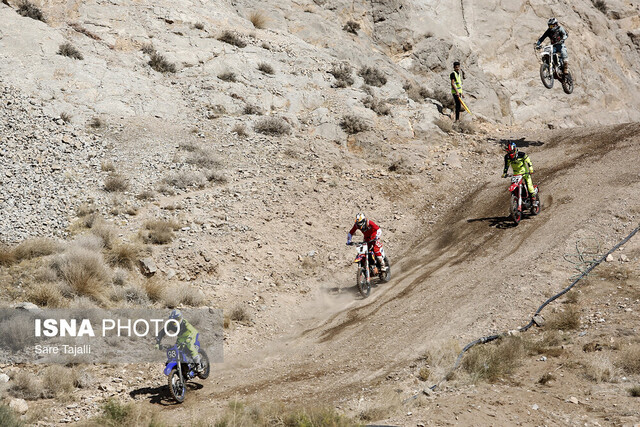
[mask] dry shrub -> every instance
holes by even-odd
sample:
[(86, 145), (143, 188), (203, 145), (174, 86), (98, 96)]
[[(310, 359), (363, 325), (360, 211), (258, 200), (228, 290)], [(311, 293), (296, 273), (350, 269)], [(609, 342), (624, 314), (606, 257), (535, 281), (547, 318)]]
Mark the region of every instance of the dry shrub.
[(175, 221), (163, 220), (151, 220), (144, 223), (144, 228), (141, 232), (141, 237), (145, 243), (160, 244), (165, 244), (171, 242), (174, 237), (173, 231), (178, 230), (180, 226)]
[(201, 168), (207, 168), (218, 167), (222, 164), (218, 159), (218, 154), (211, 149), (204, 149), (196, 148), (186, 159), (186, 163), (191, 164), (197, 166)]
[(110, 398), (102, 407), (102, 414), (83, 424), (89, 427), (130, 427), (147, 426), (152, 427), (165, 425), (156, 418), (156, 415), (149, 410), (137, 405), (132, 402), (124, 404), (114, 398)]
[(473, 381), (485, 380), (492, 383), (511, 375), (519, 365), (524, 352), (524, 346), (522, 340), (518, 337), (508, 337), (500, 339), (497, 343), (494, 343), (475, 346), (463, 360), (462, 367), (470, 374)]
[(549, 331), (544, 331), (540, 339), (532, 339), (528, 337), (524, 342), (528, 354), (533, 355), (539, 355), (543, 354), (552, 357), (559, 357), (563, 352), (562, 346), (566, 341), (566, 337), (562, 336), (557, 330), (547, 330)]
[(378, 98), (371, 96), (367, 96), (363, 101), (364, 106), (370, 109), (380, 116), (386, 115), (390, 115), (391, 112), (389, 106), (385, 102), (378, 99)]
[(423, 367), (419, 370), (418, 374), (418, 378), (422, 381), (427, 381), (431, 375), (431, 370), (427, 367)]
[(260, 11), (252, 11), (249, 15), (248, 20), (253, 24), (254, 28), (259, 29), (263, 29), (265, 28), (268, 21), (268, 19), (264, 12)]
[(549, 383), (550, 382), (555, 380), (555, 376), (553, 374), (549, 373), (546, 373), (541, 376), (541, 377), (537, 382), (538, 384), (545, 385)]
[(20, 370), (11, 379), (9, 391), (11, 395), (28, 400), (36, 400), (45, 397), (45, 390), (43, 384), (36, 376), (29, 372)]
[(243, 110), (243, 113), (247, 115), (263, 115), (263, 112), (261, 108), (257, 106), (249, 104), (246, 104)]
[(130, 270), (134, 268), (143, 249), (139, 246), (134, 244), (120, 243), (113, 246), (107, 254), (107, 260), (110, 265), (125, 268)]
[(114, 163), (111, 161), (105, 161), (101, 162), (101, 171), (106, 172), (115, 172), (116, 169)]
[(350, 20), (344, 25), (343, 30), (349, 33), (351, 33), (357, 35), (358, 30), (361, 28), (359, 23)]
[(608, 353), (600, 352), (593, 355), (585, 364), (585, 374), (589, 379), (598, 383), (605, 382), (611, 382), (615, 374), (615, 369)]
[(4, 404), (0, 404), (0, 425), (4, 427), (24, 427), (25, 425), (18, 417), (16, 413), (8, 406)]
[(444, 132), (449, 133), (453, 132), (453, 123), (449, 120), (445, 118), (439, 118), (434, 121), (434, 124)]
[(221, 80), (228, 82), (236, 82), (237, 80), (236, 74), (235, 73), (230, 71), (226, 71), (218, 75), (217, 77)]
[(377, 68), (369, 66), (363, 66), (359, 71), (358, 75), (362, 77), (367, 85), (378, 87), (385, 85), (387, 81), (387, 79), (381, 71)]
[(319, 264), (319, 263), (314, 257), (306, 256), (302, 259), (301, 265), (303, 269), (312, 269), (316, 268)]
[(33, 289), (30, 289), (27, 295), (27, 300), (39, 306), (51, 308), (59, 308), (64, 306), (64, 302), (65, 300), (60, 289), (57, 285), (50, 283), (41, 283), (34, 285)]
[(3, 348), (9, 348), (15, 351), (22, 350), (29, 346), (36, 344), (37, 340), (33, 332), (33, 319), (28, 316), (21, 316), (11, 320), (11, 327), (0, 329), (0, 342), (2, 342)]
[(207, 177), (206, 177), (209, 182), (213, 182), (219, 184), (224, 184), (228, 182), (228, 179), (226, 175), (222, 172), (214, 170), (207, 172)]
[(107, 224), (106, 222), (102, 221), (97, 221), (90, 230), (91, 234), (97, 237), (101, 240), (101, 246), (105, 248), (110, 249), (113, 245), (114, 241), (116, 237), (116, 233), (114, 229)]
[(15, 255), (12, 248), (9, 246), (4, 244), (0, 244), (0, 266), (9, 266), (15, 263), (16, 261)]
[(122, 292), (118, 299), (119, 300), (125, 300), (126, 302), (138, 305), (145, 306), (150, 303), (150, 299), (147, 294), (145, 289), (135, 285), (131, 285), (124, 288), (122, 288)]
[(221, 36), (218, 37), (218, 40), (228, 44), (230, 44), (237, 47), (242, 48), (246, 47), (246, 43), (234, 32), (228, 30), (223, 32)]
[(127, 179), (123, 176), (119, 174), (115, 173), (111, 173), (104, 181), (104, 190), (108, 192), (122, 192), (128, 189), (129, 185)]
[(105, 126), (105, 124), (103, 120), (96, 116), (97, 117), (93, 117), (89, 123), (89, 126), (94, 129), (99, 129)]
[(328, 72), (333, 75), (336, 80), (334, 87), (342, 88), (350, 86), (355, 82), (352, 75), (352, 69), (350, 65), (346, 63), (343, 63), (332, 66), (334, 67)]
[(158, 72), (163, 73), (176, 73), (176, 65), (170, 62), (162, 55), (154, 51), (151, 55), (148, 64), (151, 68)]
[(273, 116), (269, 116), (262, 119), (257, 122), (254, 126), (254, 130), (259, 133), (275, 136), (279, 136), (286, 135), (291, 133), (291, 128), (289, 124), (282, 118)]
[(53, 398), (68, 394), (74, 391), (77, 382), (76, 379), (77, 376), (75, 370), (58, 365), (51, 365), (45, 369), (42, 379), (46, 395), (49, 398)]
[(205, 298), (203, 293), (199, 290), (190, 286), (186, 286), (179, 290), (179, 296), (180, 304), (190, 306), (197, 307), (203, 305)]
[(348, 134), (354, 134), (365, 131), (369, 130), (369, 126), (363, 118), (353, 115), (345, 115), (342, 120), (340, 124), (341, 128)]
[(151, 277), (153, 278), (146, 279), (143, 284), (144, 291), (145, 291), (148, 298), (153, 302), (158, 302), (162, 301), (165, 293), (166, 288), (166, 284), (162, 281), (155, 277)]
[(13, 248), (13, 256), (16, 262), (50, 255), (58, 253), (64, 248), (60, 243), (48, 238), (34, 238), (32, 239), (28, 239), (23, 241)]
[(451, 110), (455, 109), (455, 103), (452, 94), (441, 87), (437, 87), (433, 93), (433, 98), (441, 104), (443, 108), (447, 108)]
[(426, 87), (422, 86), (418, 86), (410, 82), (406, 82), (403, 86), (403, 88), (407, 94), (409, 98), (416, 102), (423, 102), (425, 99), (433, 97), (433, 93), (430, 92)]
[(83, 56), (79, 50), (69, 43), (65, 42), (59, 46), (59, 50), (58, 50), (57, 54), (68, 57), (78, 60), (83, 60)]
[(17, 11), (22, 16), (31, 18), (32, 19), (41, 21), (47, 23), (42, 12), (39, 8), (26, 0), (22, 0), (19, 4)]
[(624, 350), (620, 356), (618, 363), (617, 362), (618, 366), (628, 374), (640, 374), (640, 344), (635, 344)]
[(234, 308), (230, 314), (230, 320), (243, 323), (247, 323), (251, 321), (251, 316), (244, 306), (239, 305), (235, 307)]
[(89, 251), (78, 246), (73, 246), (60, 256), (53, 262), (52, 267), (58, 274), (60, 278), (64, 279), (72, 295), (87, 296), (98, 302), (104, 301), (107, 288), (106, 288), (111, 279), (110, 271), (105, 264), (101, 254)]
[(273, 75), (275, 72), (274, 68), (271, 65), (267, 63), (259, 63), (258, 68), (258, 70), (266, 74)]
[(203, 23), (199, 22), (198, 22), (194, 24), (194, 28), (200, 30), (204, 30), (205, 27)]
[(141, 46), (141, 50), (144, 54), (151, 55), (155, 53), (156, 53), (155, 47), (154, 47), (152, 43), (148, 43)]
[(580, 312), (576, 307), (572, 306), (568, 306), (564, 311), (560, 311), (554, 314), (549, 320), (545, 326), (546, 329), (565, 330), (572, 330), (576, 329), (580, 327)]
[(606, 15), (608, 11), (608, 7), (605, 1), (603, 0), (592, 0), (594, 7), (604, 14)]
[(331, 408), (307, 406), (303, 407), (286, 407), (281, 404), (267, 404), (259, 406), (247, 406), (237, 401), (232, 401), (222, 416), (212, 425), (219, 426), (244, 426), (267, 427), (275, 426), (308, 427), (353, 427), (362, 425), (338, 413), (335, 409)]
[(632, 397), (640, 397), (640, 386), (635, 386), (628, 389), (629, 395)]
[(66, 123), (70, 123), (72, 119), (72, 118), (71, 114), (64, 112), (63, 111), (60, 115), (60, 119), (64, 121)]
[(137, 195), (136, 194), (136, 199), (141, 200), (153, 200), (155, 197), (155, 192), (151, 190), (145, 190), (143, 191)]
[[(206, 178), (202, 172), (184, 171), (180, 172), (177, 172), (162, 179), (164, 183), (179, 189), (186, 189), (191, 187), (200, 188), (204, 187), (206, 183)], [(164, 191), (162, 187), (158, 187), (158, 191), (164, 194), (172, 194), (172, 191)]]
[(456, 122), (455, 128), (460, 132), (466, 134), (475, 134), (476, 132), (476, 128), (475, 124), (471, 121), (461, 121), (463, 120)]
[(237, 125), (236, 123), (232, 129), (232, 132), (237, 134), (240, 137), (247, 137), (248, 135), (246, 128), (247, 127), (243, 124), (239, 123)]

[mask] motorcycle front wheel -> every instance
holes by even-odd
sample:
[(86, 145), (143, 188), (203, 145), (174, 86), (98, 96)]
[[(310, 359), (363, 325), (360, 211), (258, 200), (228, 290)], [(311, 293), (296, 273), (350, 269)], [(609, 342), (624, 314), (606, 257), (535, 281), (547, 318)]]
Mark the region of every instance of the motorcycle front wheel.
[(207, 379), (210, 373), (210, 364), (209, 359), (207, 354), (203, 349), (199, 349), (199, 353), (201, 358), (201, 363), (203, 367), (203, 371), (197, 375), (199, 378), (203, 379)]
[(370, 293), (371, 287), (369, 282), (367, 282), (366, 272), (365, 268), (362, 267), (358, 269), (357, 282), (357, 286), (359, 291), (364, 298), (368, 297)]
[(573, 78), (571, 72), (567, 72), (567, 74), (562, 81), (562, 84), (563, 90), (566, 94), (570, 94), (573, 92), (574, 86)]
[(552, 73), (551, 72), (551, 68), (549, 63), (545, 62), (543, 62), (540, 66), (540, 77), (543, 84), (547, 89), (551, 89), (553, 87), (554, 83), (554, 78)]
[(384, 262), (386, 267), (386, 271), (380, 273), (379, 276), (380, 280), (385, 283), (389, 281), (391, 277), (391, 270), (390, 263), (388, 257), (384, 256)]
[(533, 215), (538, 215), (540, 211), (541, 207), (540, 195), (539, 191), (537, 195), (536, 194), (536, 199), (532, 206), (531, 205), (530, 213)]
[(170, 392), (172, 396), (178, 403), (182, 403), (184, 401), (186, 393), (186, 383), (180, 379), (180, 376), (177, 370), (177, 368), (173, 368), (170, 373), (168, 377), (168, 385)]
[(516, 225), (518, 225), (522, 218), (522, 213), (523, 212), (518, 209), (518, 198), (514, 195), (513, 194), (511, 198), (510, 213), (512, 218)]

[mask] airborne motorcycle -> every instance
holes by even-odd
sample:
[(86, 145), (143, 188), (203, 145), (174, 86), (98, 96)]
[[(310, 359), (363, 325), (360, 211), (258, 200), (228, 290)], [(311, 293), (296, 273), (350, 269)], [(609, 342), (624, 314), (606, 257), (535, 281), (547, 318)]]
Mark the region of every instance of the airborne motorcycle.
[(356, 245), (358, 251), (355, 259), (353, 262), (358, 264), (357, 281), (357, 287), (362, 296), (365, 298), (369, 296), (371, 288), (371, 277), (378, 276), (381, 282), (388, 282), (391, 277), (391, 268), (389, 260), (385, 253), (384, 248), (381, 249), (382, 256), (386, 267), (387, 268), (383, 271), (377, 263), (373, 250), (373, 243), (370, 251), (368, 248), (367, 242), (353, 242), (349, 245)]
[(573, 78), (570, 70), (565, 77), (562, 72), (564, 61), (558, 53), (553, 53), (553, 45), (546, 45), (543, 47), (538, 47), (535, 49), (542, 49), (540, 56), (541, 63), (540, 68), (540, 77), (544, 86), (548, 89), (552, 88), (554, 83), (554, 79), (558, 79), (561, 83), (565, 93), (570, 94), (573, 92), (574, 86)]
[(196, 345), (201, 358), (202, 372), (198, 373), (196, 369), (196, 364), (182, 345), (162, 346), (166, 350), (167, 360), (165, 364), (164, 374), (168, 376), (168, 384), (169, 390), (173, 398), (180, 404), (184, 401), (187, 389), (186, 382), (196, 377), (203, 379), (208, 378), (210, 371), (210, 365), (208, 357), (205, 351), (200, 348), (199, 337), (199, 333), (196, 337)]
[[(511, 194), (510, 203), (510, 215), (517, 226), (521, 220), (525, 210), (530, 210), (531, 215), (537, 215), (540, 211), (541, 206), (540, 201), (540, 195), (539, 190), (532, 204), (527, 188), (527, 187), (523, 179), (523, 175), (517, 174), (518, 175), (507, 176), (511, 178), (511, 183), (508, 189)], [(534, 184), (534, 188), (537, 190), (538, 186)]]

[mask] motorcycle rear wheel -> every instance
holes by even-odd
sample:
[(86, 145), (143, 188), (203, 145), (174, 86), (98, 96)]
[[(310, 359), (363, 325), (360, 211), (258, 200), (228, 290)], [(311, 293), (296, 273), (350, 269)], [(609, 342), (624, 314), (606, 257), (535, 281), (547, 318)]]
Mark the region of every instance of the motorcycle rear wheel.
[(573, 78), (571, 72), (567, 72), (567, 75), (563, 78), (562, 83), (563, 90), (566, 94), (570, 94), (573, 92), (574, 86)]
[(186, 393), (186, 383), (180, 379), (180, 376), (177, 370), (177, 368), (173, 368), (170, 373), (168, 377), (168, 384), (169, 390), (172, 396), (178, 403), (182, 403), (184, 401)]
[(360, 293), (364, 298), (368, 297), (370, 293), (371, 287), (370, 283), (367, 282), (366, 273), (366, 272), (365, 268), (359, 268), (358, 270), (357, 281), (357, 286)]
[(550, 64), (543, 62), (540, 66), (540, 77), (544, 86), (548, 89), (552, 88), (554, 84), (554, 77), (552, 73), (551, 74)]
[(522, 218), (522, 213), (523, 212), (518, 209), (518, 201), (517, 197), (513, 196), (511, 198), (510, 213), (512, 218), (516, 225), (518, 225)]
[(379, 276), (381, 282), (385, 283), (389, 281), (391, 277), (391, 270), (390, 263), (388, 259), (385, 255), (384, 260), (386, 268), (386, 271), (380, 273)]
[(203, 371), (197, 375), (199, 378), (203, 379), (207, 379), (210, 373), (210, 364), (209, 359), (207, 354), (203, 349), (199, 349), (199, 353), (201, 358), (201, 363), (203, 367)]

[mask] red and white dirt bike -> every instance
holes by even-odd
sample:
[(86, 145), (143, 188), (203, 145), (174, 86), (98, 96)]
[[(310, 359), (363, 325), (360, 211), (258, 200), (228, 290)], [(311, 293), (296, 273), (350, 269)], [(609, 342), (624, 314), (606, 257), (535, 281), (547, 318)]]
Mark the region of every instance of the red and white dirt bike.
[[(515, 175), (511, 176), (507, 175), (511, 178), (511, 183), (508, 189), (511, 194), (510, 203), (510, 215), (516, 225), (521, 221), (524, 211), (529, 210), (532, 216), (539, 214), (541, 207), (539, 190), (532, 204), (523, 175)], [(534, 184), (534, 188), (538, 191), (538, 186)]]
[(358, 250), (356, 258), (353, 262), (358, 264), (357, 283), (357, 287), (362, 296), (365, 298), (369, 296), (371, 288), (371, 276), (378, 276), (381, 282), (388, 282), (391, 277), (391, 269), (389, 260), (385, 253), (384, 248), (381, 248), (382, 257), (385, 263), (386, 269), (382, 271), (375, 258), (373, 250), (373, 243), (370, 251), (368, 248), (367, 242), (353, 242), (349, 245), (356, 245)]

